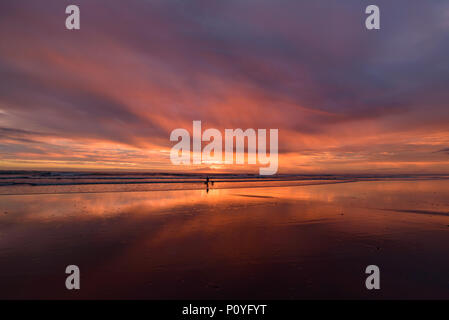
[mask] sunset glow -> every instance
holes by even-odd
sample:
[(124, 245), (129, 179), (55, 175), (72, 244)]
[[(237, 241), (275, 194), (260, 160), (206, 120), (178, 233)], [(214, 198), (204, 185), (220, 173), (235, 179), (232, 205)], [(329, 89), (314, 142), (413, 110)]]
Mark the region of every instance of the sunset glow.
[(449, 50), (447, 17), (449, 10), (447, 1), (437, 1), (431, 6), (423, 1), (414, 1), (408, 10), (402, 10), (389, 1), (380, 1), (390, 15), (383, 16), (383, 30), (370, 34), (361, 28), (363, 3), (355, 1), (326, 5), (329, 10), (322, 10), (321, 1), (286, 1), (282, 7), (271, 1), (245, 1), (191, 1), (188, 5), (181, 1), (109, 1), (107, 5), (81, 0), (84, 14), (82, 28), (76, 33), (60, 27), (65, 4), (58, 1), (46, 1), (45, 11), (38, 1), (25, 1), (27, 6), (11, 1), (0, 6), (0, 169), (112, 170), (257, 172), (258, 166), (209, 164), (186, 166), (172, 166), (169, 156), (171, 147), (170, 132), (176, 128), (191, 128), (192, 120), (201, 120), (206, 128), (279, 128), (279, 173), (403, 173), (449, 173), (449, 117), (448, 62)]

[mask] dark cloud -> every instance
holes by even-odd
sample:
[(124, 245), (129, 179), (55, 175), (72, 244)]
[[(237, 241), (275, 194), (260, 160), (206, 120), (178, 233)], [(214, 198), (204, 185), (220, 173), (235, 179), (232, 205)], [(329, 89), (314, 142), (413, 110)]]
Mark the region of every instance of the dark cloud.
[(445, 148), (437, 151), (434, 152), (437, 153), (445, 153), (449, 154), (449, 148)]

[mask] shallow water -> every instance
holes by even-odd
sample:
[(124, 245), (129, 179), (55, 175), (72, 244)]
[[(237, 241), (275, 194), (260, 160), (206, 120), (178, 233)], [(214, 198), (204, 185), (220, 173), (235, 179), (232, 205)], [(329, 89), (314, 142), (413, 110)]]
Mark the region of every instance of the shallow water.
[[(368, 181), (314, 185), (284, 186), (263, 186), (248, 188), (240, 183), (224, 186), (225, 182), (217, 183), (209, 190), (173, 190), (142, 192), (107, 192), (95, 193), (53, 192), (49, 194), (0, 195), (0, 298), (117, 298), (184, 299), (205, 298), (213, 299), (268, 298), (449, 298), (449, 180), (410, 181)], [(71, 263), (81, 268), (81, 291), (65, 290), (65, 267)], [(369, 291), (365, 288), (365, 267), (371, 264), (379, 265), (381, 272), (381, 290)]]

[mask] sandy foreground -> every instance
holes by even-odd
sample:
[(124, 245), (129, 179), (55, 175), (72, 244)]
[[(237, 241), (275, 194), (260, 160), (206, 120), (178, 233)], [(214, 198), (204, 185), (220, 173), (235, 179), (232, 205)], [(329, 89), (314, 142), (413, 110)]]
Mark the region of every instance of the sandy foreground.
[[(374, 181), (315, 185), (226, 189), (194, 190), (6, 195), (0, 195), (0, 298), (65, 299), (290, 299), (317, 298), (333, 299), (362, 298), (449, 298), (449, 180), (425, 180), (421, 181)], [(79, 266), (81, 273), (81, 290), (70, 291), (65, 288), (65, 267), (72, 264)], [(371, 264), (379, 266), (381, 273), (381, 289), (368, 291), (365, 287), (365, 267)]]

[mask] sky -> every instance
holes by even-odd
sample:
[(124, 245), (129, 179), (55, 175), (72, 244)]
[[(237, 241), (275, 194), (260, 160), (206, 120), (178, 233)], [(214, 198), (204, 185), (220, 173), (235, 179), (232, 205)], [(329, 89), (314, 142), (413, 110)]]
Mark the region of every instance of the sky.
[[(255, 168), (245, 165), (207, 165), (175, 166), (170, 163), (170, 132), (178, 127), (192, 130), (192, 120), (201, 120), (204, 128), (279, 129), (279, 173), (449, 173), (449, 2), (445, 0), (372, 0), (306, 0), (83, 0), (71, 1), (53, 0), (1, 0), (0, 5), (0, 170), (113, 170), (252, 172)], [(368, 31), (365, 27), (365, 7), (371, 4), (379, 5), (381, 15), (381, 29)], [(79, 5), (81, 13), (81, 30), (65, 29), (65, 7), (71, 4)]]

